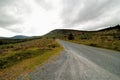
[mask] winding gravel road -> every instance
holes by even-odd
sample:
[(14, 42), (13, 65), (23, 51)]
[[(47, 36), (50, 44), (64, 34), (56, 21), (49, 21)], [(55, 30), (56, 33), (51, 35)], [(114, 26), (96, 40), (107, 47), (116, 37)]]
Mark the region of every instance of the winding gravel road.
[(23, 77), (19, 76), (18, 79), (19, 80), (26, 80), (28, 77), (31, 80), (120, 80), (120, 52), (117, 52), (109, 50), (92, 47), (83, 45), (81, 45), (73, 43), (60, 40), (56, 40), (64, 47), (65, 50), (62, 52), (61, 52), (60, 56), (59, 56), (55, 58), (50, 62), (46, 64), (41, 67), (37, 67), (37, 69), (35, 71), (28, 74), (27, 73), (27, 77)]

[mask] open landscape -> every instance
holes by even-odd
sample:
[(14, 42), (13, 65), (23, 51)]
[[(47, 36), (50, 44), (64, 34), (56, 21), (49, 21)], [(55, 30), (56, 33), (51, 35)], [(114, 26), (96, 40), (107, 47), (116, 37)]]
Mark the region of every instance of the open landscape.
[[(83, 63), (79, 64), (76, 60), (72, 59), (72, 55), (74, 56), (74, 50), (77, 54), (83, 52), (85, 54), (83, 55), (79, 54), (86, 59), (86, 58), (99, 66), (104, 68), (111, 72), (112, 74), (109, 73), (105, 71), (106, 74), (110, 74), (108, 75), (112, 77), (111, 78), (110, 80), (112, 80), (115, 78), (117, 79), (115, 80), (119, 80), (119, 71), (118, 66), (119, 68), (119, 61), (120, 53), (118, 52), (104, 50), (100, 50), (95, 48), (84, 46), (85, 45), (101, 48), (109, 49), (113, 50), (120, 51), (120, 26), (118, 25), (116, 26), (96, 31), (85, 31), (58, 29), (59, 30), (54, 30), (43, 36), (39, 36), (37, 37), (17, 39), (11, 38), (2, 38), (0, 39), (1, 43), (0, 48), (0, 79), (3, 80), (17, 80), (15, 79), (22, 80), (38, 80), (43, 79), (48, 80), (59, 80), (63, 79), (68, 80), (74, 80), (72, 79), (78, 80), (82, 79), (89, 80), (87, 79), (97, 80), (95, 79), (100, 77), (102, 78), (98, 80), (105, 80), (109, 77), (104, 77), (103, 74), (97, 76), (97, 73), (93, 73), (91, 74), (96, 74), (96, 78), (84, 78), (84, 75), (90, 75), (89, 73), (87, 74), (76, 74), (77, 70), (75, 72), (76, 75), (78, 75), (78, 76), (74, 76), (70, 78), (70, 73), (62, 73), (68, 78), (60, 77), (59, 75), (63, 76), (61, 73), (56, 73), (60, 75), (52, 74), (50, 73), (53, 73), (59, 70), (59, 65), (66, 64), (63, 67), (71, 66), (70, 71), (72, 67), (72, 65), (74, 65), (79, 68), (77, 65), (76, 64), (80, 65)], [(101, 63), (94, 60), (100, 59), (97, 57), (101, 57), (99, 56), (104, 57), (110, 56), (112, 57), (107, 59), (111, 59), (115, 60), (112, 62), (111, 60), (107, 62), (109, 63), (109, 62), (115, 65), (113, 66), (109, 64), (105, 65), (104, 62), (105, 61), (106, 63), (106, 60), (102, 60), (103, 62)], [(80, 46), (79, 46), (75, 44), (72, 44), (76, 46), (72, 46), (71, 42), (70, 44), (62, 41), (57, 40), (57, 39), (61, 39), (67, 41), (76, 43), (81, 44), (85, 44)], [(52, 63), (58, 61), (62, 60), (64, 62), (64, 60), (67, 61), (67, 56), (71, 56), (67, 63), (59, 63), (54, 64)], [(37, 77), (35, 77), (36, 71), (35, 73), (31, 73), (38, 68), (40, 67), (41, 68), (37, 71), (41, 71), (36, 75), (40, 75)], [(50, 70), (48, 73), (44, 72), (44, 70)], [(104, 56), (100, 55), (101, 53), (108, 56)], [(99, 54), (92, 54), (97, 52), (98, 50)], [(94, 55), (97, 59), (92, 59)], [(61, 68), (60, 72), (61, 71), (63, 71), (65, 69)], [(77, 48), (79, 48), (79, 51), (76, 52)], [(90, 53), (86, 52), (87, 50), (92, 53)], [(76, 63), (74, 64), (72, 64), (75, 60)], [(53, 56), (53, 59), (50, 63), (50, 61), (52, 58)], [(50, 74), (52, 75), (50, 76), (46, 75), (48, 74)], [(116, 76), (116, 77), (112, 75), (113, 74), (117, 75)], [(114, 70), (110, 70), (111, 67)], [(79, 75), (82, 77), (78, 78)], [(108, 69), (107, 66), (107, 65), (109, 65)], [(64, 47), (64, 51), (63, 50), (63, 46)], [(61, 51), (63, 51), (63, 52), (61, 54)], [(75, 55), (76, 57), (77, 55), (75, 53)], [(90, 65), (92, 65), (91, 63), (90, 61)], [(60, 59), (56, 59), (59, 58), (60, 56)], [(94, 51), (91, 50), (95, 49), (94, 50)], [(52, 69), (55, 68), (55, 70)], [(72, 72), (71, 72), (72, 74), (74, 73)], [(43, 75), (43, 76), (41, 75), (42, 73)], [(70, 51), (72, 50), (73, 52)], [(89, 62), (85, 63), (86, 64)], [(91, 54), (91, 58), (90, 56)], [(116, 68), (115, 66), (116, 64)]]
[(120, 0), (0, 0), (0, 80), (120, 80)]

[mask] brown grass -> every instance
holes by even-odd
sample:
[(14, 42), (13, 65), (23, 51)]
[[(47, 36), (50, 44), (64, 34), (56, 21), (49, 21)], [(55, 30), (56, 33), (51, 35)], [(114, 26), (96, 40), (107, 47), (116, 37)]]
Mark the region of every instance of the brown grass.
[[(63, 48), (53, 39), (38, 39), (40, 40), (36, 40), (20, 43), (11, 45), (14, 47), (5, 48), (6, 45), (1, 46), (1, 50), (3, 47), (3, 50), (7, 49), (8, 51), (7, 50), (6, 54), (0, 56), (0, 59), (4, 57), (7, 58), (4, 56), (8, 56), (8, 59), (12, 54), (12, 57), (17, 57), (15, 56), (19, 57), (19, 56), (13, 53), (10, 52), (19, 51), (17, 52), (21, 51), (20, 52), (22, 51), (23, 52), (27, 50), (33, 51), (33, 56), (35, 53), (35, 56), (29, 57), (29, 55), (28, 55), (24, 58), (23, 59), (16, 62), (15, 60), (15, 63), (12, 59), (11, 61), (13, 61), (12, 64), (13, 65), (8, 66), (5, 68), (0, 70), (0, 80), (15, 80), (16, 77), (23, 74), (27, 73), (35, 69), (36, 66), (41, 65), (45, 63), (52, 57), (56, 55), (58, 55), (58, 54)], [(37, 50), (40, 49), (40, 53), (39, 51), (35, 51)], [(44, 50), (42, 53), (41, 50)], [(38, 53), (37, 55), (36, 57), (36, 53)], [(22, 54), (24, 53), (19, 53)], [(24, 54), (26, 54), (25, 52)]]

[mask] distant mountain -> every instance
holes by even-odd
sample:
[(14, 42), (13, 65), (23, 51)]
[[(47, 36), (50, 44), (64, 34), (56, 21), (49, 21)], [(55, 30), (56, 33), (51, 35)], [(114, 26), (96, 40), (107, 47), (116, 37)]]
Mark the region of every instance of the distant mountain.
[(17, 36), (9, 37), (1, 37), (0, 40), (0, 45), (11, 44), (13, 44), (23, 42), (34, 40), (42, 38), (39, 36), (27, 36), (19, 35), (15, 35)]
[(9, 38), (16, 39), (21, 39), (30, 38), (30, 37), (22, 35), (17, 35)]

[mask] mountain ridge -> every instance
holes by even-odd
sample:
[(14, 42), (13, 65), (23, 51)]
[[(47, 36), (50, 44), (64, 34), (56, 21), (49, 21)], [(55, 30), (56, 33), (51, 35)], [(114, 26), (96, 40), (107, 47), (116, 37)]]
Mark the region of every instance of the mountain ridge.
[(88, 31), (80, 30), (66, 29), (57, 29), (53, 30), (43, 36), (48, 37), (55, 37), (65, 35), (71, 34), (69, 33), (76, 34), (77, 32), (77, 35), (86, 33), (90, 33), (91, 34), (103, 32), (104, 34), (104, 31), (108, 31), (110, 33), (109, 31), (113, 31), (114, 30), (118, 32), (119, 30), (120, 32), (120, 25), (116, 25), (116, 26), (106, 28), (94, 31)]

